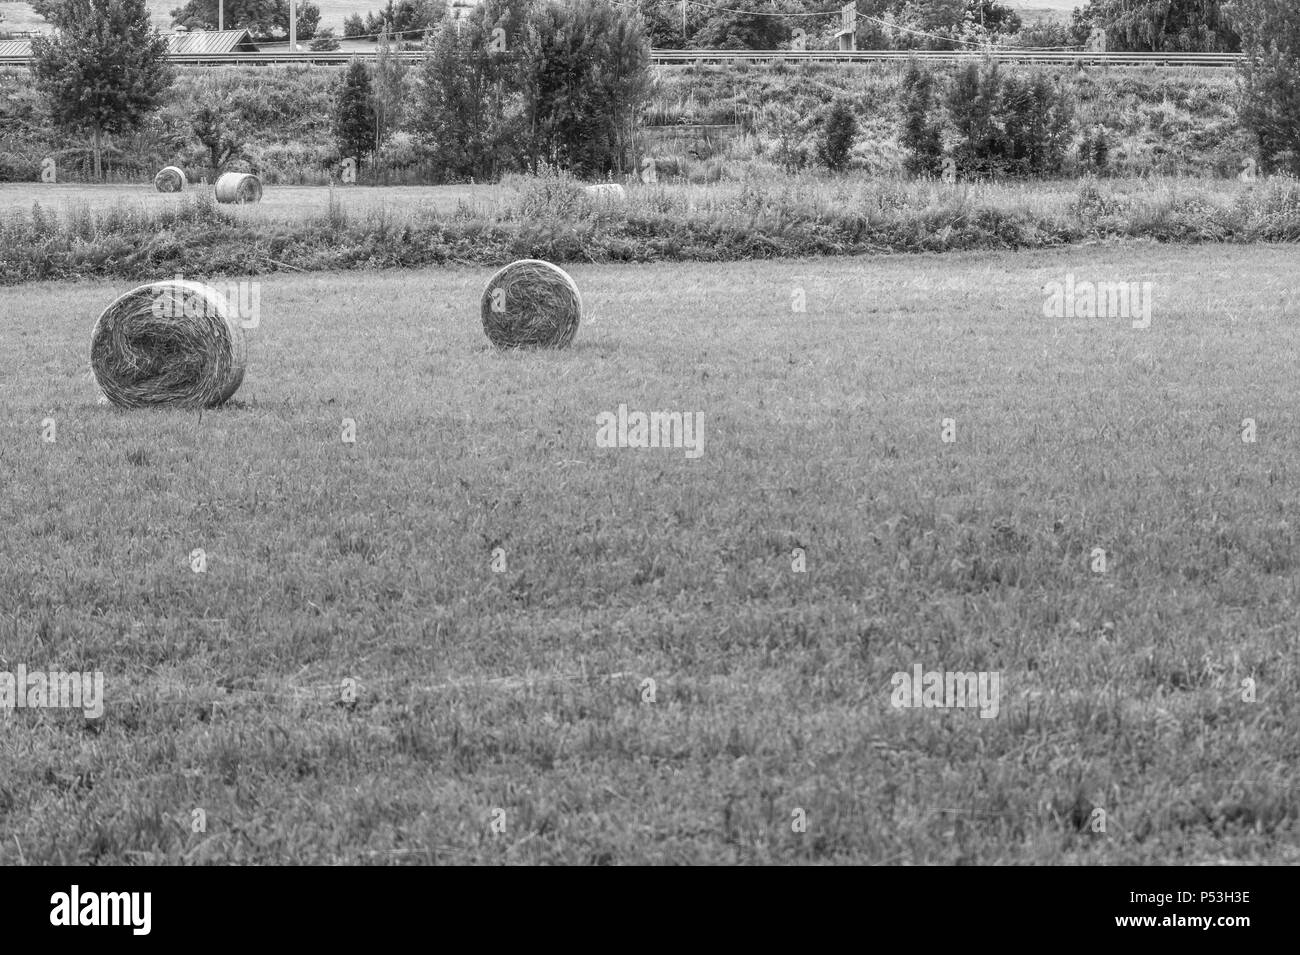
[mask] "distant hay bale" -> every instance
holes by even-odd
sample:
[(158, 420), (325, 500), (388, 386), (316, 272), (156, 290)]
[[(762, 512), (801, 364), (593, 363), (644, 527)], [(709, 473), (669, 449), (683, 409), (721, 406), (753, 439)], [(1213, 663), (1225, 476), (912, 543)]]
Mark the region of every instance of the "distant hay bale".
[(154, 179), (154, 183), (157, 191), (167, 193), (180, 192), (184, 190), (188, 184), (186, 176), (183, 170), (175, 166), (167, 166), (158, 172)]
[(579, 290), (570, 276), (562, 269), (546, 261), (526, 259), (514, 262), (495, 273), (488, 282), (481, 300), (482, 323), (488, 338), (497, 348), (563, 348), (569, 345), (576, 334), (581, 319), (582, 305)]
[(626, 201), (626, 192), (622, 184), (612, 183), (589, 185), (584, 187), (585, 193), (594, 200), (598, 202), (616, 203)]
[(217, 180), (215, 186), (216, 200), (221, 203), (254, 203), (259, 202), (262, 196), (262, 185), (258, 177), (250, 174), (229, 172), (221, 175)]
[(244, 328), (235, 319), (224, 296), (211, 287), (192, 281), (170, 280), (143, 285), (120, 296), (100, 315), (92, 330), (91, 367), (104, 396), (116, 406), (127, 408), (161, 405), (188, 407), (216, 407), (227, 401), (239, 388), (245, 373), (247, 351)]

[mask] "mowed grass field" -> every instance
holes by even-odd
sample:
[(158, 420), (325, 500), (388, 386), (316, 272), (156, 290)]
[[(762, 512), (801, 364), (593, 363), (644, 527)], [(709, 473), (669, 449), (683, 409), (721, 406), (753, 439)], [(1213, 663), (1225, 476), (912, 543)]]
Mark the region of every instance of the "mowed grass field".
[[(107, 695), (102, 720), (54, 709), (0, 712), (0, 863), (416, 862), (1297, 863), (1298, 572), (1297, 248), (1124, 245), (1031, 253), (572, 268), (589, 316), (568, 352), (506, 355), (488, 347), (476, 311), (487, 268), (264, 277), (246, 380), (234, 404), (216, 412), (124, 411), (100, 405), (86, 370), (90, 325), (127, 283), (52, 283), (5, 288), (1, 331), (0, 668), (103, 670)], [(999, 714), (892, 707), (890, 676), (917, 666), (1002, 673)], [(1150, 328), (1119, 318), (1045, 318), (1043, 285), (1076, 279), (1156, 283)], [(596, 415), (627, 408), (703, 413), (704, 452), (596, 447)], [(342, 419), (355, 421), (355, 444), (341, 441)], [(206, 551), (206, 573), (190, 569), (194, 549)]]

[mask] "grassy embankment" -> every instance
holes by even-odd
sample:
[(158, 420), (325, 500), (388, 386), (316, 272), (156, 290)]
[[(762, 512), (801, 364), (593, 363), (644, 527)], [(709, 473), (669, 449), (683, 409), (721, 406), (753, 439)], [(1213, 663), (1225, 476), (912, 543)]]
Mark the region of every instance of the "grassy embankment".
[[(216, 106), (243, 146), (242, 157), (229, 163), (231, 169), (256, 172), (269, 184), (325, 184), (338, 157), (330, 135), (333, 89), (341, 73), (328, 67), (180, 69), (166, 104), (137, 135), (120, 139), (108, 156), (110, 175), (122, 182), (147, 183), (162, 165), (181, 164), (197, 183), (209, 161), (190, 130), (190, 120), (202, 104)], [(902, 167), (898, 97), (901, 68), (896, 65), (741, 66), (659, 69), (646, 118), (654, 124), (740, 124), (753, 131), (735, 138), (716, 159), (735, 179), (768, 169), (775, 135), (762, 116), (762, 107), (785, 104), (806, 119), (798, 135), (812, 138), (823, 107), (837, 96), (849, 99), (857, 108), (861, 130), (854, 152), (854, 169), (873, 175), (896, 175)], [(1089, 130), (1100, 123), (1112, 131), (1112, 173), (1120, 177), (1151, 175), (1217, 177), (1234, 175), (1252, 145), (1235, 123), (1235, 74), (1224, 70), (1085, 69), (1058, 74), (1074, 95), (1078, 129)], [(56, 157), (64, 180), (85, 179), (90, 168), (88, 144), (52, 129), (26, 70), (0, 73), (0, 180), (36, 182), (43, 158)], [(418, 139), (403, 131), (385, 152), (382, 162), (397, 182), (420, 176)], [(407, 74), (408, 97), (414, 97), (415, 70)]]

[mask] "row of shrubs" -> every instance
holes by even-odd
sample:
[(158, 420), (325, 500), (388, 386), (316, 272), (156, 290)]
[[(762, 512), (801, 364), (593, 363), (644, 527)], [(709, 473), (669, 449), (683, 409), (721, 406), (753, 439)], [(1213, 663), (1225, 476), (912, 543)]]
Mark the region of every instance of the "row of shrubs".
[[(857, 132), (847, 168), (878, 174), (892, 174), (908, 166), (907, 126), (919, 111), (940, 136), (943, 147), (960, 152), (966, 118), (986, 102), (996, 107), (1000, 97), (986, 72), (979, 85), (965, 83), (972, 96), (954, 97), (972, 66), (926, 66), (933, 88), (930, 101), (918, 100), (907, 70), (892, 64), (839, 65), (739, 64), (732, 67), (702, 66), (661, 73), (647, 115), (661, 124), (736, 124), (750, 135), (736, 138), (727, 159), (746, 160), (755, 155), (781, 165), (803, 167), (817, 160), (829, 103), (846, 102), (857, 120)], [(1057, 172), (1068, 177), (1090, 173), (1127, 177), (1152, 174), (1231, 177), (1256, 146), (1239, 124), (1236, 109), (1239, 96), (1237, 76), (1230, 70), (1132, 68), (1051, 71), (1052, 85), (1066, 105), (1070, 126)], [(956, 155), (958, 169), (979, 175), (997, 163), (975, 161)], [(1038, 78), (1031, 72), (1004, 68), (1000, 82)], [(977, 142), (975, 156), (996, 155), (993, 143)], [(993, 117), (1003, 128), (1007, 117)]]
[(528, 256), (560, 262), (688, 260), (706, 261), (890, 252), (1039, 248), (1106, 238), (1136, 238), (1178, 243), (1300, 241), (1300, 181), (1282, 177), (1217, 191), (1174, 181), (1121, 190), (1088, 179), (1077, 190), (1052, 192), (1042, 188), (949, 187), (933, 182), (880, 182), (847, 192), (824, 180), (798, 179), (769, 187), (751, 182), (706, 188), (648, 187), (631, 190), (626, 204), (597, 203), (565, 175), (551, 172), (541, 177), (519, 179), (514, 200), (481, 208), (463, 204), (451, 215), (420, 208), (396, 212), (382, 205), (351, 209), (335, 200), (326, 213), (282, 221), (237, 215), (215, 204), (209, 190), (198, 189), (167, 208), (126, 205), (102, 208), (76, 207), (57, 215), (40, 207), (0, 216), (0, 283), (96, 276), (131, 278), (184, 270), (201, 261), (210, 274), (261, 274), (286, 268), (310, 270), (424, 266), (451, 262), (493, 265)]
[[(851, 105), (858, 127), (847, 168), (886, 175), (903, 170), (907, 156), (902, 134), (907, 103), (900, 69), (891, 65), (741, 66), (731, 69), (710, 66), (659, 70), (652, 89), (649, 116), (661, 123), (737, 123), (746, 129), (718, 159), (737, 165), (805, 165), (814, 158), (825, 106), (839, 99)], [(214, 165), (211, 149), (194, 134), (194, 119), (206, 109), (220, 117), (218, 136), (231, 149), (220, 169), (255, 172), (267, 183), (325, 184), (336, 173), (339, 151), (330, 130), (338, 71), (329, 68), (294, 67), (272, 70), (253, 68), (194, 69), (180, 70), (165, 106), (136, 135), (116, 143), (105, 159), (113, 179), (147, 181), (161, 165), (181, 165), (195, 180)], [(1237, 124), (1234, 107), (1235, 80), (1230, 71), (1107, 70), (1061, 74), (1060, 85), (1073, 99), (1076, 135), (1066, 152), (1061, 174), (1233, 176), (1253, 146)], [(44, 157), (88, 151), (51, 128), (26, 71), (0, 72), (0, 181), (35, 181)], [(426, 172), (427, 150), (409, 131), (398, 131), (386, 141), (373, 166), (381, 181), (438, 182)], [(62, 180), (88, 179), (77, 163), (59, 160)], [(945, 86), (953, 71), (935, 70), (935, 75)], [(408, 71), (404, 83), (415, 83), (414, 71)]]

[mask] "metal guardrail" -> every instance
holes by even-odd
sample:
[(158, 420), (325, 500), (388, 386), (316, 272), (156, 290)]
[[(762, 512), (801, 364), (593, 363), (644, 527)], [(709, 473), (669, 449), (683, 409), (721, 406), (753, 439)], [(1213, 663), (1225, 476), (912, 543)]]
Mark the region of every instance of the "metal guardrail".
[[(650, 55), (655, 65), (722, 64), (740, 62), (837, 62), (858, 63), (904, 61), (911, 58), (933, 62), (963, 62), (991, 55), (1002, 62), (1045, 65), (1126, 66), (1168, 68), (1191, 67), (1222, 68), (1236, 66), (1245, 58), (1240, 54), (1186, 53), (1128, 53), (1085, 51), (1035, 51), (995, 50), (991, 54), (980, 51), (785, 51), (657, 50)], [(372, 58), (378, 53), (341, 50), (286, 52), (203, 54), (172, 54), (168, 59), (180, 66), (346, 65), (353, 57)], [(0, 66), (28, 66), (30, 56), (0, 56)], [(420, 61), (426, 54), (417, 50), (392, 53), (396, 58), (409, 61)]]

